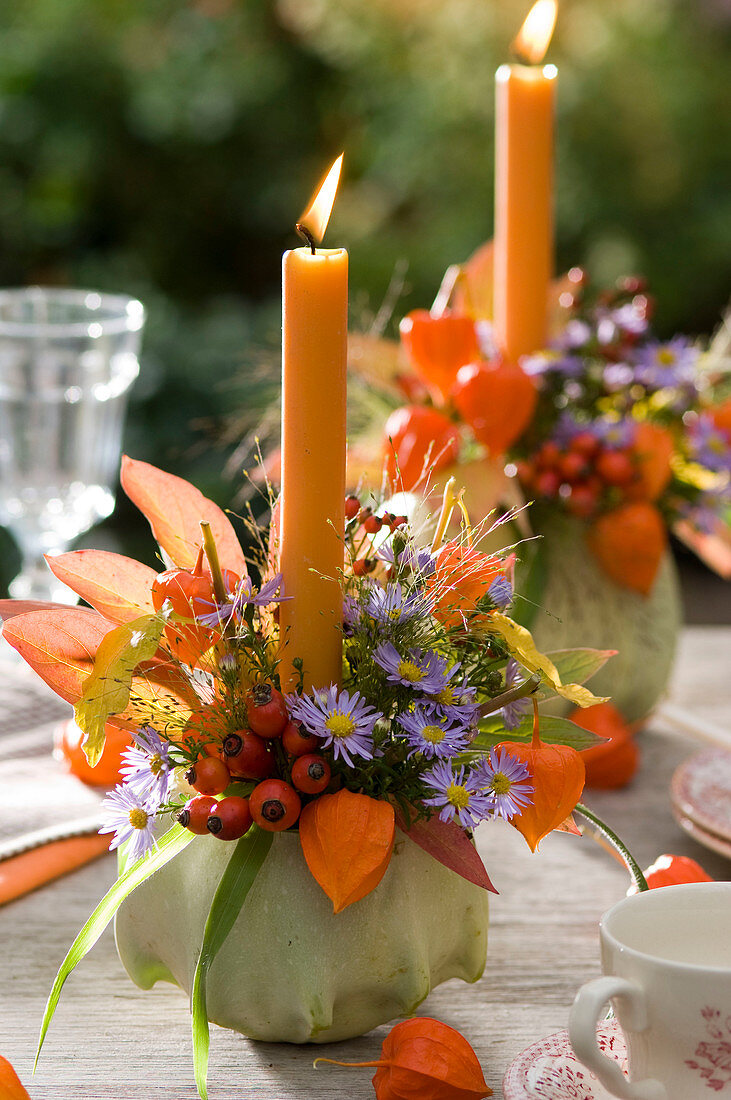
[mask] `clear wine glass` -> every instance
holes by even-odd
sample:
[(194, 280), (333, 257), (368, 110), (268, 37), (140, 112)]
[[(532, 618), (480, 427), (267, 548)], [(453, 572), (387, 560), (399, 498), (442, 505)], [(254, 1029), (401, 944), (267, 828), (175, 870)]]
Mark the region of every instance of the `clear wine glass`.
[(53, 576), (42, 557), (63, 552), (73, 539), (112, 512), (121, 450), (121, 436), (128, 389), (139, 372), (138, 352), (145, 315), (142, 303), (129, 297), (83, 290), (30, 287), (0, 290), (0, 524), (10, 529), (22, 553), (22, 570), (9, 586), (14, 598), (76, 603), (76, 596)]

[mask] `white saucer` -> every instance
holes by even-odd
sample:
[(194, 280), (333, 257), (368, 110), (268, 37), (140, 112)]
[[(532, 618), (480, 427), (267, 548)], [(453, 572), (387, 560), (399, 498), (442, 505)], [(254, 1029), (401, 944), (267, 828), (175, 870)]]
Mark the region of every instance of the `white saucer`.
[[(567, 1031), (559, 1031), (533, 1044), (521, 1053), (509, 1066), (503, 1080), (504, 1100), (613, 1100), (612, 1096), (598, 1081), (594, 1074), (579, 1062), (570, 1045)], [(597, 1029), (597, 1039), (600, 1047), (605, 1054), (615, 1059), (626, 1073), (626, 1053), (624, 1039), (617, 1020), (609, 1020)]]
[(675, 819), (682, 829), (697, 842), (731, 860), (731, 842), (702, 828), (689, 818), (684, 816), (673, 804), (672, 808)]
[[(688, 820), (702, 832), (721, 842), (731, 846), (731, 751), (711, 747), (692, 756), (676, 769), (671, 784), (671, 800), (673, 811), (683, 827), (682, 817)], [(706, 843), (698, 836), (702, 843)]]

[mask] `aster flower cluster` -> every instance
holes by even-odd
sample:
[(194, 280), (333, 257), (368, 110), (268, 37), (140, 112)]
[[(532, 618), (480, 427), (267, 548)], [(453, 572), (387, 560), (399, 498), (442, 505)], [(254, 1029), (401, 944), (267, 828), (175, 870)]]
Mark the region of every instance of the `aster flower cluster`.
[[(467, 829), (491, 817), (513, 818), (531, 801), (533, 788), (528, 769), (505, 749), (495, 750), (500, 731), (513, 731), (525, 715), (520, 698), (501, 706), (500, 695), (528, 682), (529, 676), (490, 627), (490, 615), (508, 611), (513, 600), (512, 555), (483, 555), (465, 532), (449, 542), (431, 526), (431, 546), (417, 540), (406, 517), (393, 515), (386, 504), (367, 506), (350, 497), (344, 535), (347, 565), (343, 578), (343, 682), (281, 694), (277, 664), (277, 606), (284, 598), (281, 575), (266, 576), (262, 584), (221, 570), (221, 584), (207, 590), (200, 557), (195, 571), (160, 575), (164, 629), (183, 679), (198, 702), (180, 707), (167, 698), (146, 701), (148, 720), (139, 726), (123, 759), (121, 784), (105, 799), (103, 831), (113, 833), (112, 847), (123, 845), (134, 859), (154, 847), (157, 821), (171, 815), (189, 828), (233, 840), (252, 819), (267, 829), (281, 809), (281, 828), (296, 824), (301, 809), (322, 793), (343, 788), (397, 805), (405, 819), (438, 817)], [(274, 789), (277, 808), (256, 816), (257, 790)], [(225, 816), (235, 811), (241, 816), (235, 829)], [(442, 511), (457, 500), (450, 486)], [(484, 712), (492, 715), (486, 736)]]
[(704, 354), (699, 346), (681, 334), (663, 342), (655, 338), (651, 330), (653, 303), (640, 279), (621, 279), (615, 290), (592, 298), (585, 274), (578, 268), (569, 273), (570, 289), (561, 296), (565, 320), (546, 350), (523, 358), (520, 365), (538, 387), (538, 402), (531, 424), (512, 449), (513, 467), (527, 495), (550, 502), (585, 520), (642, 499), (658, 507), (667, 523), (684, 517), (703, 530), (716, 528), (731, 510), (731, 405), (722, 402), (719, 382), (704, 367)]

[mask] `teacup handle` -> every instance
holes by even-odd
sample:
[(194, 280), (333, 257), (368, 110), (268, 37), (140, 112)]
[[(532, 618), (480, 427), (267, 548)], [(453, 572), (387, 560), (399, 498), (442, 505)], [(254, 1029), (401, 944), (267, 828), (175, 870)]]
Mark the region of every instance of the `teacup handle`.
[(636, 1031), (644, 1031), (648, 1025), (647, 1014), (643, 991), (640, 986), (617, 976), (605, 976), (591, 981), (582, 986), (576, 996), (569, 1018), (569, 1035), (571, 1044), (579, 1060), (595, 1073), (600, 1082), (615, 1096), (623, 1100), (667, 1100), (666, 1088), (656, 1079), (648, 1078), (639, 1082), (632, 1082), (625, 1076), (617, 1062), (605, 1055), (597, 1045), (596, 1026), (604, 1015), (604, 1008), (610, 998), (619, 996), (625, 999), (628, 1009), (625, 1018), (630, 1029)]

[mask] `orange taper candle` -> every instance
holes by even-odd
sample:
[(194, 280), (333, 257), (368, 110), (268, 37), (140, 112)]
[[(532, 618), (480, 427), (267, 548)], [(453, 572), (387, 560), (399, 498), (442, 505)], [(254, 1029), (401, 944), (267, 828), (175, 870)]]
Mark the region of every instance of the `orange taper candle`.
[(553, 271), (553, 120), (557, 69), (552, 65), (540, 66), (553, 31), (557, 9), (556, 0), (537, 0), (512, 47), (525, 64), (501, 65), (496, 74), (495, 226), (494, 278), (494, 327), (497, 346), (509, 361), (514, 361), (545, 346), (547, 337), (548, 293)]
[(345, 249), (318, 249), (314, 242), (322, 239), (334, 197), (343, 156), (334, 164), (314, 200), (298, 224), (298, 230), (308, 241), (310, 246), (286, 252), (283, 258), (282, 466), (280, 520), (280, 561), (285, 599), (279, 606), (281, 674), (283, 690), (291, 690), (300, 679), (293, 660), (302, 659), (305, 690), (340, 682), (342, 662), (342, 598), (340, 579), (344, 563), (347, 324), (348, 254)]

